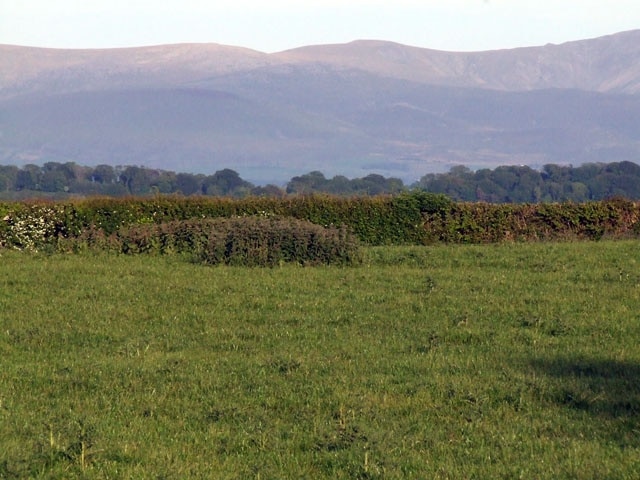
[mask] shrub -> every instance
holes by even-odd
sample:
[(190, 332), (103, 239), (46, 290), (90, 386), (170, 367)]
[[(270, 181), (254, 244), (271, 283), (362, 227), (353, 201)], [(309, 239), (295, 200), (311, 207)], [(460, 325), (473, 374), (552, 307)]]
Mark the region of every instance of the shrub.
[[(211, 236), (203, 257), (206, 263), (225, 263), (261, 266), (272, 266), (285, 262), (299, 263), (305, 265), (336, 264), (346, 265), (359, 262), (359, 252), (357, 239), (344, 227), (323, 227), (307, 221), (282, 217), (265, 218), (261, 217), (249, 217), (240, 219), (236, 218), (223, 221), (227, 227), (225, 233)], [(224, 257), (220, 255), (224, 247)]]
[(344, 227), (324, 227), (309, 222), (288, 217), (273, 217), (250, 216), (246, 217), (194, 219), (156, 224), (141, 224), (123, 228), (111, 236), (121, 252), (127, 254), (167, 254), (176, 253), (189, 254), (195, 259), (207, 264), (221, 264), (251, 266), (274, 266), (284, 263), (297, 263), (303, 265), (337, 264), (344, 265), (360, 262), (359, 241)]
[(19, 250), (36, 251), (44, 247), (50, 246), (57, 237), (65, 234), (65, 230), (63, 218), (64, 210), (55, 205), (25, 204), (20, 208), (7, 213), (0, 219), (3, 223), (0, 240), (0, 247), (11, 248)]

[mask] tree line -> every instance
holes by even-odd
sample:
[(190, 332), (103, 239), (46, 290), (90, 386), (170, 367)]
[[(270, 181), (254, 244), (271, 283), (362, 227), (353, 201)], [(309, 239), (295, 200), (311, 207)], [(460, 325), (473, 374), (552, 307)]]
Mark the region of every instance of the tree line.
[(20, 168), (16, 166), (0, 166), (0, 192), (42, 192), (60, 195), (71, 194), (82, 196), (100, 195), (116, 197), (134, 195), (167, 194), (226, 196), (241, 197), (275, 190), (280, 193), (279, 187), (257, 187), (241, 178), (238, 173), (230, 169), (220, 170), (211, 175), (180, 173), (137, 166), (123, 166), (99, 165), (95, 167), (80, 166), (73, 162), (62, 163), (56, 162), (48, 162), (43, 165), (28, 164)]
[(600, 200), (613, 197), (622, 197), (634, 200), (640, 199), (640, 165), (627, 161), (610, 163), (588, 163), (577, 167), (546, 164), (540, 171), (527, 166), (501, 166), (494, 169), (481, 169), (474, 172), (465, 166), (454, 166), (449, 172), (427, 174), (411, 185), (405, 185), (401, 179), (374, 174), (352, 179), (339, 175), (329, 178), (317, 171), (294, 177), (283, 187), (273, 185), (257, 186), (243, 179), (233, 169), (221, 169), (212, 175), (180, 173), (137, 166), (120, 166), (100, 165), (92, 167), (78, 165), (73, 162), (48, 162), (41, 166), (30, 164), (22, 166), (0, 166), (0, 194), (4, 199), (21, 198), (45, 194), (54, 198), (62, 198), (69, 195), (84, 196), (98, 195), (116, 197), (135, 195), (172, 194), (218, 196), (241, 198), (252, 196), (276, 197), (317, 193), (344, 196), (396, 194), (410, 189), (445, 195), (456, 201), (482, 201), (492, 203), (528, 203)]
[(539, 171), (527, 166), (501, 166), (494, 169), (482, 169), (474, 172), (463, 166), (454, 167), (448, 173), (424, 175), (414, 186), (425, 191), (444, 194), (456, 201), (482, 201), (492, 203), (523, 203), (562, 202), (566, 201), (581, 202), (618, 197), (622, 197), (634, 200), (640, 199), (640, 165), (627, 161), (609, 163), (589, 163), (576, 167), (547, 164)]

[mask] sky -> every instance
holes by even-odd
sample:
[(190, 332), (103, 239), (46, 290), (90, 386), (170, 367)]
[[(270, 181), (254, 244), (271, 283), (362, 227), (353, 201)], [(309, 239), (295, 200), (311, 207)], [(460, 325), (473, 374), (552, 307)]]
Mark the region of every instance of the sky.
[(420, 47), (454, 51), (474, 51), (542, 45), (590, 38), (640, 28), (640, 0), (630, 0), (298, 0), (0, 0), (0, 44), (63, 48), (108, 48), (180, 43), (216, 43), (246, 47), (265, 52), (275, 52), (306, 45), (349, 42), (358, 39), (386, 40)]

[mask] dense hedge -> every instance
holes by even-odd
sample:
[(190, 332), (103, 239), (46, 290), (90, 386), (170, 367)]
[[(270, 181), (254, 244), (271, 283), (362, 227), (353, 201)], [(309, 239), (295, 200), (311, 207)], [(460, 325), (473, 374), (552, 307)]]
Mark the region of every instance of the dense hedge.
[(620, 199), (615, 199), (600, 202), (549, 204), (519, 204), (453, 203), (448, 209), (425, 215), (425, 231), (430, 242), (458, 243), (484, 243), (510, 241), (566, 240), (578, 239), (625, 238), (640, 236), (640, 204)]
[(477, 243), (555, 239), (598, 239), (603, 237), (620, 238), (640, 235), (640, 203), (619, 199), (596, 202), (549, 204), (515, 204), (457, 203), (442, 195), (419, 192), (413, 192), (392, 196), (362, 197), (302, 196), (281, 198), (250, 198), (237, 200), (225, 198), (191, 197), (165, 197), (116, 199), (96, 198), (64, 203), (0, 203), (0, 247), (27, 249), (56, 246), (60, 239), (79, 237), (88, 233), (106, 238), (127, 226), (157, 224), (193, 219), (265, 216), (291, 217), (325, 227), (344, 226), (354, 233), (365, 245), (398, 244), (426, 244), (436, 242)]
[(226, 198), (161, 196), (150, 198), (129, 198), (125, 199), (97, 198), (64, 203), (0, 203), (0, 218), (6, 218), (5, 222), (0, 222), (0, 245), (24, 247), (22, 231), (36, 224), (39, 218), (44, 218), (48, 229), (44, 236), (38, 235), (36, 243), (61, 237), (74, 237), (89, 228), (95, 228), (109, 235), (126, 226), (143, 223), (159, 223), (196, 218), (240, 217), (258, 215), (270, 215), (292, 217), (324, 226), (347, 225), (363, 243), (375, 245), (409, 243), (423, 243), (424, 235), (422, 213), (447, 207), (451, 202), (444, 196), (418, 192), (396, 196), (361, 197), (345, 198), (330, 196), (308, 196), (288, 197), (280, 199), (254, 197), (240, 200)]
[(72, 251), (97, 249), (126, 254), (186, 254), (193, 259), (208, 264), (219, 264), (253, 266), (275, 266), (285, 263), (295, 263), (303, 265), (349, 265), (360, 261), (359, 240), (344, 227), (323, 227), (309, 222), (288, 217), (252, 217), (216, 218), (180, 220), (157, 224), (140, 224), (124, 227), (109, 235), (95, 228), (86, 229), (80, 236), (59, 241), (58, 249)]

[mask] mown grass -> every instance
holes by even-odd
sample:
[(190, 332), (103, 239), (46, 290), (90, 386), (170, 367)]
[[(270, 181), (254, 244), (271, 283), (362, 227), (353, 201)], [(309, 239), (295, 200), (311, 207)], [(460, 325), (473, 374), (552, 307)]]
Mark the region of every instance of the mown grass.
[(172, 257), (0, 253), (0, 478), (580, 478), (640, 479), (640, 251), (638, 241), (368, 248), (362, 267), (275, 268), (203, 267)]

